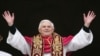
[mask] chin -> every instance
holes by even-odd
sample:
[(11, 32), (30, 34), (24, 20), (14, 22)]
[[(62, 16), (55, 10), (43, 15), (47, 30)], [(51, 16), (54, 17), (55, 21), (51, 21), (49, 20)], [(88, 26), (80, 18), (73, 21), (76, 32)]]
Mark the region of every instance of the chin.
[(50, 36), (52, 34), (46, 34), (48, 33), (44, 34), (42, 35), (44, 36)]

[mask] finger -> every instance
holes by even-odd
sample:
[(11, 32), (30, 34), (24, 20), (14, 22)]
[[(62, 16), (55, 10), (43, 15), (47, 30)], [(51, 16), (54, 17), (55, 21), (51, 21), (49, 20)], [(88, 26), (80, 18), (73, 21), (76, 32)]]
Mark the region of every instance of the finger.
[(12, 13), (12, 16), (14, 20), (14, 13)]
[(91, 15), (93, 18), (93, 20), (96, 16), (94, 12), (92, 10)]
[(87, 16), (90, 16), (91, 12), (92, 11), (89, 11)]
[(92, 16), (96, 15), (95, 14), (92, 10)]
[(3, 13), (2, 15), (5, 20), (6, 18), (6, 17)]
[(91, 15), (93, 18), (93, 20), (96, 16), (94, 12), (92, 10)]
[(4, 13), (5, 16), (8, 15), (6, 10)]
[(97, 15), (92, 16), (95, 18), (96, 16)]
[(7, 16), (8, 16), (7, 11), (4, 11), (4, 13), (2, 15), (5, 20)]
[(11, 12), (7, 11), (7, 14), (10, 15), (10, 13)]
[(6, 12), (5, 10), (4, 13), (2, 15), (5, 19)]
[(83, 13), (83, 17), (85, 20), (86, 16), (85, 13)]
[(2, 15), (5, 19), (5, 15), (3, 14)]

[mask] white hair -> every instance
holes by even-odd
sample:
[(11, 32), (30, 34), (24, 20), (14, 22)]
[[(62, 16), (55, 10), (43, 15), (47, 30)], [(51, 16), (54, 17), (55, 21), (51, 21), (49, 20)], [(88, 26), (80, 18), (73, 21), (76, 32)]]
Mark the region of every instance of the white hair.
[(41, 20), (39, 24), (38, 29), (40, 29), (42, 25), (43, 22), (49, 22), (54, 30), (54, 26), (53, 22), (49, 21), (51, 20), (45, 19), (43, 20)]

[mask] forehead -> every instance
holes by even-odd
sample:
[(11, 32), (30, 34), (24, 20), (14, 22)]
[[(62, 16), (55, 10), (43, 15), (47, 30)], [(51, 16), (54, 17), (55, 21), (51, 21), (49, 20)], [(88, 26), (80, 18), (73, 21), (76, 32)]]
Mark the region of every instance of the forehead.
[(45, 21), (41, 23), (41, 26), (52, 26), (51, 22)]

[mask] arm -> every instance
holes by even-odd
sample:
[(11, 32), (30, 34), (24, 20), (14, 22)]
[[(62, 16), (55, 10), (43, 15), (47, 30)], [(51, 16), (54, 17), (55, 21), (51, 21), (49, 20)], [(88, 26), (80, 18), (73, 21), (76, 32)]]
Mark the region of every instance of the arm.
[(88, 33), (83, 30), (83, 27), (73, 38), (70, 43), (66, 46), (68, 52), (69, 51), (76, 51), (87, 46), (92, 43), (93, 39), (93, 35), (91, 31), (92, 30), (88, 30), (91, 32)]
[(7, 43), (14, 47), (15, 48), (19, 50), (24, 54), (29, 54), (30, 50), (30, 47), (26, 41), (23, 36), (14, 25), (14, 17), (15, 17), (13, 12), (12, 15), (9, 11), (5, 11), (3, 15), (2, 15), (4, 19), (5, 19), (8, 24), (8, 25), (10, 28), (9, 35), (8, 33)]
[(9, 53), (4, 51), (0, 51), (0, 56), (13, 56)]
[(90, 29), (89, 28), (89, 27), (91, 23), (95, 17), (96, 16), (93, 11), (89, 11), (86, 17), (86, 14), (83, 14), (84, 22), (84, 26), (73, 38), (69, 44), (64, 47), (68, 50), (66, 51), (75, 51), (85, 47), (92, 43), (93, 39), (93, 35)]

